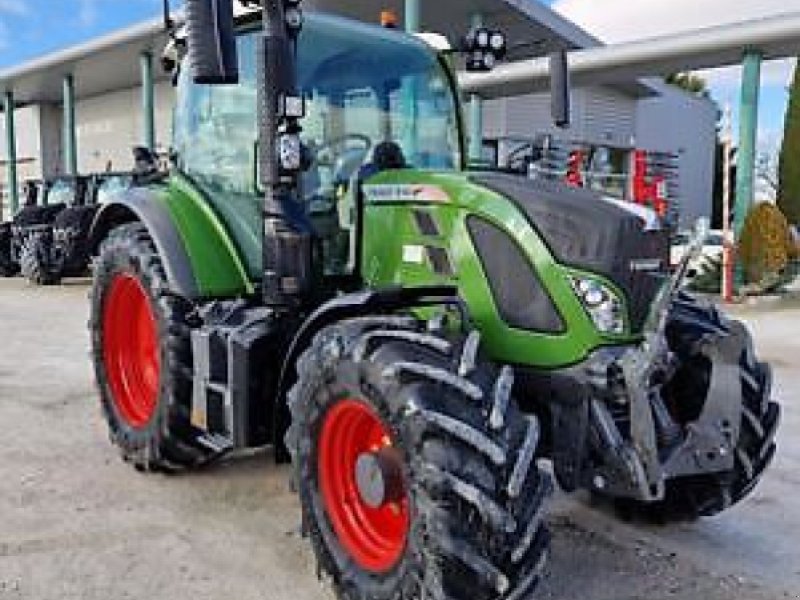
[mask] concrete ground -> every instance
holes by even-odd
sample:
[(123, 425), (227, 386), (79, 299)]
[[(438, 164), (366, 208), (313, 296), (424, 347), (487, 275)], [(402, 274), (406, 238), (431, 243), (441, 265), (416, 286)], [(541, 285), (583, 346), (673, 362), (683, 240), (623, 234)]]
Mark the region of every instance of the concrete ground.
[[(122, 462), (109, 444), (95, 398), (88, 356), (86, 286), (80, 283), (52, 289), (32, 289), (17, 279), (0, 281), (0, 493), (0, 599), (50, 600), (187, 599), (331, 600), (329, 589), (317, 581), (312, 555), (298, 533), (299, 507), (288, 486), (287, 469), (276, 467), (266, 453), (240, 458), (199, 473), (175, 477), (139, 475)], [(676, 598), (686, 600), (755, 600), (800, 599), (800, 336), (800, 308), (764, 312), (754, 308), (740, 311), (753, 327), (761, 355), (776, 367), (776, 393), (785, 410), (778, 457), (756, 493), (742, 505), (715, 519), (668, 528), (618, 522), (607, 509), (589, 507), (578, 498), (556, 497), (551, 516), (554, 543), (548, 576), (537, 597), (550, 599), (619, 600)]]

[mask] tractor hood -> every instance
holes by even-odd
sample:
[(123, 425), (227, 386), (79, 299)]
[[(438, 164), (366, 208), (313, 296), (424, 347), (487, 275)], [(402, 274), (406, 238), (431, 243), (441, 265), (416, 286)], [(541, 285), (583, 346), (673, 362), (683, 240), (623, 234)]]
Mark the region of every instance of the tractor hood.
[(668, 233), (648, 214), (620, 202), (608, 199), (591, 191), (567, 186), (562, 183), (497, 173), (478, 173), (470, 176), (471, 181), (504, 197), (516, 206), (539, 233), (555, 258), (561, 264), (601, 275), (613, 282), (625, 293), (634, 330), (639, 330), (647, 316), (649, 309), (667, 273), (669, 245)]

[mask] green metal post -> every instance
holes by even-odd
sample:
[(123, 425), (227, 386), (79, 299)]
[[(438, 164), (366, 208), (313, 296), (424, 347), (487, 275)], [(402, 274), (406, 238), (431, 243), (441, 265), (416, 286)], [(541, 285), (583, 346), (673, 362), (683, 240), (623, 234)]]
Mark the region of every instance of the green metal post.
[(470, 116), (469, 121), (470, 125), (469, 130), (469, 143), (468, 154), (470, 162), (481, 161), (483, 153), (483, 101), (478, 95), (474, 94), (470, 96), (469, 111)]
[(63, 168), (65, 173), (69, 175), (77, 175), (78, 171), (77, 140), (75, 110), (75, 100), (74, 79), (72, 75), (66, 75), (63, 80)]
[[(403, 142), (403, 147), (407, 156), (412, 162), (417, 160), (417, 142), (419, 122), (419, 117), (416, 104), (416, 100), (419, 94), (418, 83), (414, 80), (403, 82), (402, 95), (404, 108), (406, 112), (407, 125)], [(421, 0), (405, 0), (405, 11), (404, 20), (405, 28), (408, 33), (417, 33), (421, 28), (420, 6)]]
[(152, 151), (155, 151), (156, 145), (155, 118), (154, 91), (153, 59), (151, 52), (143, 52), (140, 57), (142, 88), (143, 130), (143, 144)]
[(405, 13), (404, 22), (406, 31), (410, 33), (415, 33), (419, 31), (421, 23), (420, 16), (420, 6), (421, 0), (405, 0)]
[(15, 122), (14, 114), (15, 106), (13, 92), (7, 90), (4, 96), (5, 126), (6, 130), (7, 164), (7, 183), (10, 212), (12, 216), (16, 213), (19, 207), (16, 141)]
[[(760, 81), (762, 56), (759, 52), (749, 51), (744, 54), (741, 88), (741, 100), (739, 118), (740, 123), (739, 144), (737, 155), (737, 173), (734, 223), (735, 241), (739, 241), (747, 214), (754, 201), (754, 189)], [(737, 289), (744, 284), (744, 274), (741, 263), (737, 261), (735, 273), (735, 282)]]
[[(469, 134), (468, 157), (470, 162), (476, 162), (481, 160), (483, 155), (483, 100), (476, 94), (471, 94), (469, 100)], [(482, 27), (484, 22), (481, 14), (477, 13), (472, 16), (471, 23), (473, 28)]]

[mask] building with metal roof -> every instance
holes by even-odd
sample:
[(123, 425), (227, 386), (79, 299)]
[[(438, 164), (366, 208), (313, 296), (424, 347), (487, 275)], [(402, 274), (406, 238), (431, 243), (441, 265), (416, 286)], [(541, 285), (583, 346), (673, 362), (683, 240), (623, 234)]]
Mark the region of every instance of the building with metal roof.
[[(17, 108), (6, 112), (5, 129), (15, 133), (15, 155), (10, 162), (3, 148), (0, 158), (7, 167), (0, 172), (0, 180), (8, 189), (9, 204), (17, 204), (8, 181), (51, 176), (66, 172), (90, 172), (128, 168), (132, 162), (130, 148), (136, 144), (166, 149), (169, 145), (174, 94), (168, 79), (154, 63), (167, 41), (160, 17), (0, 72), (0, 89), (7, 107)], [(685, 156), (678, 191), (687, 219), (709, 211), (713, 168), (713, 150), (716, 110), (711, 102), (630, 77), (580, 87), (573, 98), (575, 119), (569, 131), (556, 131), (550, 125), (548, 96), (538, 90), (509, 88), (500, 98), (485, 85), (468, 100), (468, 114), (471, 131), (471, 156), (476, 159), (490, 155), (506, 137), (532, 137), (549, 132), (566, 143), (588, 147), (607, 147), (626, 154), (638, 147)], [(508, 35), (511, 64), (537, 64), (535, 58), (555, 49), (604, 51), (598, 40), (536, 0), (476, 0), (453, 2), (414, 0), (305, 0), (306, 9), (328, 11), (367, 21), (378, 21), (381, 9), (395, 9), (406, 29), (441, 32), (455, 42), (475, 23), (501, 29)], [(689, 124), (685, 129), (665, 121), (663, 141), (647, 116), (645, 128), (640, 113), (643, 106), (656, 106)]]

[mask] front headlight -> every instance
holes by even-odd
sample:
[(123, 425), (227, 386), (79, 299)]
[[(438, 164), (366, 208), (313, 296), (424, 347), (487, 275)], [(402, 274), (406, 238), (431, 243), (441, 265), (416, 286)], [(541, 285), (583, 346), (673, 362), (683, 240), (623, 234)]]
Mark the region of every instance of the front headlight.
[(590, 278), (570, 276), (570, 280), (573, 288), (597, 329), (603, 333), (620, 335), (625, 332), (625, 324), (623, 304), (621, 299), (610, 287), (599, 281)]

